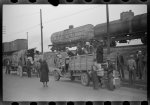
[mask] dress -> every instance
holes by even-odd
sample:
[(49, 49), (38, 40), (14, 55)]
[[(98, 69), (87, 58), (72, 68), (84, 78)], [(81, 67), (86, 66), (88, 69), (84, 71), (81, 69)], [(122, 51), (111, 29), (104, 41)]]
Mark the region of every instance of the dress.
[(43, 61), (42, 63), (41, 61), (41, 65), (40, 72), (41, 70), (40, 74), (41, 72), (40, 77), (40, 82), (48, 82), (49, 80), (49, 71), (48, 66), (46, 61)]

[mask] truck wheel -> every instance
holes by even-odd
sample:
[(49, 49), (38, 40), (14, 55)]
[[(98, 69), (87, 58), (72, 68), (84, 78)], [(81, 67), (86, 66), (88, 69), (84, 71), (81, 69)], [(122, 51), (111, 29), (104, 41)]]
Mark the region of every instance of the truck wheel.
[(76, 77), (72, 76), (70, 77), (71, 81), (74, 81), (76, 79), (74, 78)]
[(60, 78), (60, 76), (58, 72), (56, 71), (54, 71), (54, 77), (55, 81), (58, 81)]
[(82, 73), (81, 77), (81, 81), (82, 85), (86, 86), (90, 85), (89, 84), (90, 79), (88, 74), (86, 73)]

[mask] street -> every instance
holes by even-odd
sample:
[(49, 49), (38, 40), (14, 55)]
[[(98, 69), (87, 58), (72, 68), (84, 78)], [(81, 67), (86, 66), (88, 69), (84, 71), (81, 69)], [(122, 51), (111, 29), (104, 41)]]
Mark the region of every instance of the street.
[(93, 90), (92, 84), (89, 86), (88, 87), (81, 85), (80, 81), (73, 81), (73, 82), (70, 80), (65, 78), (61, 78), (60, 81), (55, 81), (51, 75), (49, 78), (49, 80), (48, 87), (43, 87), (42, 82), (41, 84), (40, 79), (35, 76), (31, 77), (33, 78), (29, 78), (25, 75), (22, 77), (20, 77), (14, 73), (7, 75), (3, 73), (3, 100), (6, 101), (105, 101), (131, 101), (146, 101), (147, 99), (147, 91), (137, 89), (133, 89), (124, 87), (122, 87), (113, 91), (110, 91), (106, 89)]

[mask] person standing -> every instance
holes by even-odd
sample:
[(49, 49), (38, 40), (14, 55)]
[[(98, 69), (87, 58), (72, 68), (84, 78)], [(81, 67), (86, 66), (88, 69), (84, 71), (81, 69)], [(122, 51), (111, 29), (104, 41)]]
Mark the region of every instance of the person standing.
[(143, 60), (144, 64), (144, 68), (143, 73), (144, 77), (143, 75), (145, 81), (146, 79), (147, 81), (147, 52), (146, 52)]
[(118, 53), (117, 54), (117, 67), (119, 72), (121, 76), (121, 79), (125, 78), (124, 77), (124, 72), (123, 68), (124, 64), (124, 59), (122, 55)]
[(108, 81), (107, 88), (110, 90), (114, 90), (115, 88), (114, 84), (113, 83), (113, 70), (115, 70), (115, 68), (110, 58), (110, 56), (108, 56), (107, 59), (107, 65), (108, 63), (107, 71), (107, 75)]
[(31, 62), (29, 58), (28, 57), (27, 66), (27, 71), (28, 77), (31, 77)]
[(142, 79), (143, 67), (144, 67), (143, 62), (143, 60), (144, 56), (143, 56), (141, 51), (139, 51), (138, 54), (138, 70), (139, 74), (138, 72), (139, 76), (139, 79)]
[(136, 63), (136, 76), (139, 77), (138, 66), (138, 51), (136, 51), (135, 59)]
[(10, 70), (10, 61), (11, 60), (7, 59), (6, 64), (6, 72), (4, 73), (9, 74), (10, 72), (9, 73)]
[(23, 65), (22, 66), (22, 61), (20, 57), (18, 65), (19, 72), (19, 76), (22, 77), (23, 73), (22, 67)]
[(41, 73), (40, 78), (40, 82), (44, 83), (43, 84), (43, 87), (48, 87), (47, 83), (49, 80), (49, 71), (47, 63), (43, 58), (43, 57), (42, 55), (41, 62), (40, 71)]
[(96, 90), (99, 88), (99, 80), (97, 74), (97, 70), (99, 69), (95, 58), (93, 61), (94, 63), (92, 67), (92, 73), (91, 73), (93, 84), (93, 89)]
[(100, 42), (97, 47), (96, 54), (96, 60), (100, 67), (101, 69), (101, 63), (103, 63), (103, 41), (100, 41)]
[(130, 85), (132, 85), (134, 80), (135, 80), (136, 70), (135, 72), (136, 68), (136, 61), (132, 58), (135, 56), (131, 55), (130, 56), (130, 57), (128, 61), (127, 62), (128, 69), (129, 73), (129, 77)]

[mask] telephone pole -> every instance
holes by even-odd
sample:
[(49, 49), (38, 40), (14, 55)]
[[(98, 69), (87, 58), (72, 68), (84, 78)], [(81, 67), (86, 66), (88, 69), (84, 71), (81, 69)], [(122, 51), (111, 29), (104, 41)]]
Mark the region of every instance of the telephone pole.
[(107, 22), (107, 54), (110, 54), (110, 42), (109, 29), (109, 11), (108, 4), (106, 4), (106, 10)]
[(41, 51), (43, 55), (43, 31), (42, 18), (42, 12), (40, 8), (40, 16), (41, 28)]
[(28, 49), (28, 31), (27, 33), (27, 51)]

